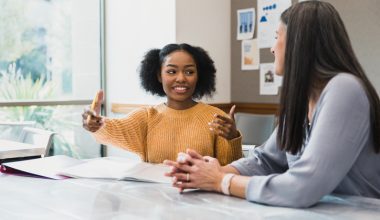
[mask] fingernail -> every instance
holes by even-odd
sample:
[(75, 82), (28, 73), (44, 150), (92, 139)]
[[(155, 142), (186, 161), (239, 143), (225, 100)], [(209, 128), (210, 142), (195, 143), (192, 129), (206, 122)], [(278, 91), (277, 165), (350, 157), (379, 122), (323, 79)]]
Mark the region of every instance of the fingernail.
[(177, 162), (182, 163), (186, 162), (186, 158), (187, 154), (182, 152), (180, 152), (178, 153)]

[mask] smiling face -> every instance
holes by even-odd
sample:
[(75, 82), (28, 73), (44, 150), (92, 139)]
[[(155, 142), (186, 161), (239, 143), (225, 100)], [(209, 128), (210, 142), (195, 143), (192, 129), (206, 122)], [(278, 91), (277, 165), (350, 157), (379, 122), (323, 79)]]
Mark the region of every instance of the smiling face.
[(285, 51), (286, 43), (286, 25), (281, 22), (280, 22), (277, 28), (275, 42), (271, 50), (275, 58), (274, 64), (275, 68), (275, 73), (280, 76), (284, 74)]
[(165, 59), (161, 67), (161, 72), (158, 77), (160, 82), (162, 83), (163, 89), (166, 94), (167, 98), (167, 106), (174, 109), (180, 110), (189, 108), (196, 104), (192, 97), (192, 96), (196, 87), (198, 76), (196, 64), (192, 56), (188, 53), (184, 51), (174, 51), (165, 57)]

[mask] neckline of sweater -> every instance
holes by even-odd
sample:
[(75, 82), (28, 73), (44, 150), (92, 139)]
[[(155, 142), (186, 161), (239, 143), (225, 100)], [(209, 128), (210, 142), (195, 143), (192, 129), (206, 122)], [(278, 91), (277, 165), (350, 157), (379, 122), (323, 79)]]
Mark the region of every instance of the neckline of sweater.
[(191, 115), (195, 112), (199, 111), (204, 105), (202, 102), (198, 102), (197, 104), (187, 109), (181, 110), (179, 110), (173, 109), (169, 107), (163, 103), (158, 106), (162, 109), (162, 113), (168, 114), (171, 116), (178, 116)]

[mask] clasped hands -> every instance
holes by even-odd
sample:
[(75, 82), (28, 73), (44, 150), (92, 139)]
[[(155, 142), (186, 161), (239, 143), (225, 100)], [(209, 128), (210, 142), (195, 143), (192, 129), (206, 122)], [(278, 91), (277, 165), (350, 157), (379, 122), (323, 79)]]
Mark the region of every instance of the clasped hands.
[(222, 171), (222, 168), (217, 159), (209, 156), (203, 156), (191, 149), (187, 149), (185, 153), (178, 153), (177, 161), (165, 160), (164, 163), (165, 164), (172, 167), (171, 171), (165, 174), (167, 176), (172, 178), (174, 187), (178, 188), (181, 193), (185, 189), (194, 189), (196, 188), (204, 190), (211, 191), (221, 192), (220, 184), (223, 178), (224, 174)]

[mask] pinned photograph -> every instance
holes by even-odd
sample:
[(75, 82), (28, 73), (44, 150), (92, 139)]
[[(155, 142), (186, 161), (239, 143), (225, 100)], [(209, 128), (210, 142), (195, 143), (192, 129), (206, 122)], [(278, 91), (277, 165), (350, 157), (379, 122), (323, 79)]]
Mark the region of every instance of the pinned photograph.
[(255, 24), (255, 9), (253, 8), (249, 8), (245, 9), (241, 9), (237, 11), (237, 22), (238, 20), (237, 29), (237, 40), (252, 39), (254, 34)]
[(265, 73), (264, 78), (264, 82), (267, 83), (273, 83), (274, 81), (274, 74), (270, 69), (269, 71)]
[(242, 65), (241, 69), (244, 70), (255, 70), (259, 69), (259, 65), (260, 61), (259, 51), (257, 39), (253, 39), (251, 40), (242, 40), (242, 55), (241, 57)]
[(260, 65), (260, 95), (277, 95), (278, 93), (278, 87), (281, 86), (282, 79), (283, 78), (275, 74), (274, 69), (274, 64), (272, 63), (263, 63), (261, 64)]

